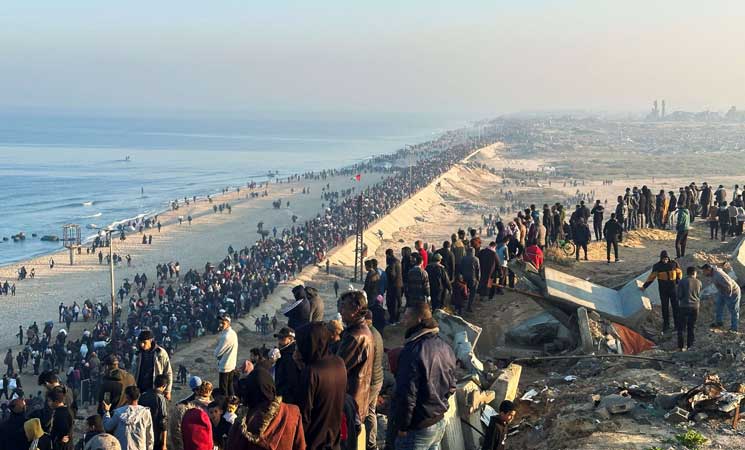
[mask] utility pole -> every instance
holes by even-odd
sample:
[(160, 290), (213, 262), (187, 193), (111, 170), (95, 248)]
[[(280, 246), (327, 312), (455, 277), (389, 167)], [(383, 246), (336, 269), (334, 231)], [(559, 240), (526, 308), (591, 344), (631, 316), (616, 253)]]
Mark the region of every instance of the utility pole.
[(116, 331), (115, 318), (116, 309), (115, 290), (114, 267), (113, 252), (113, 230), (108, 230), (109, 244), (109, 259), (110, 277), (111, 299), (111, 315), (112, 329), (111, 333), (112, 343), (114, 342), (115, 338)]
[[(363, 281), (364, 255), (364, 241), (363, 243), (364, 226), (362, 217), (363, 197), (362, 191), (358, 197), (357, 212), (356, 233), (355, 256), (354, 280)], [(358, 273), (358, 267), (359, 269), (359, 276)]]

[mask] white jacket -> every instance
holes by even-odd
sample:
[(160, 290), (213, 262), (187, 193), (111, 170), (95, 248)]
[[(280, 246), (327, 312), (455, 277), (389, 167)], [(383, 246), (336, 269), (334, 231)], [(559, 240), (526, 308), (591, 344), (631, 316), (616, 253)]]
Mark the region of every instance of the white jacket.
[(221, 332), (214, 354), (219, 361), (218, 364), (218, 372), (223, 373), (231, 372), (236, 368), (238, 349), (238, 341), (236, 332), (231, 328), (227, 328)]

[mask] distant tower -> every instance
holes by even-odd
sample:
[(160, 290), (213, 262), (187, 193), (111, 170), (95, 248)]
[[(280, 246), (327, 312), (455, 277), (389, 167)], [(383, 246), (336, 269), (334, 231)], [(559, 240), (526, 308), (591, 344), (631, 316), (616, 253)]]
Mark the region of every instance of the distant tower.
[(666, 102), (663, 98), (661, 105), (661, 118), (664, 118), (666, 114)]
[(654, 100), (653, 105), (653, 109), (652, 114), (653, 112), (653, 118), (655, 118), (655, 119), (659, 117), (658, 101), (656, 100)]

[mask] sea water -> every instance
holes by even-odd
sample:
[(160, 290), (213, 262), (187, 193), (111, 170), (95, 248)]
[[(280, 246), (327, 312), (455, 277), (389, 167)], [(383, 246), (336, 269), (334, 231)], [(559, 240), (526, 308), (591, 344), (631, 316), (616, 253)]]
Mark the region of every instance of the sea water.
[[(80, 224), (84, 238), (95, 234), (93, 226), (104, 227), (114, 222), (144, 214), (152, 214), (166, 209), (172, 200), (218, 193), (225, 187), (245, 186), (249, 181), (266, 181), (269, 170), (284, 176), (305, 171), (347, 166), (376, 154), (389, 153), (405, 146), (435, 138), (443, 131), (465, 124), (461, 120), (432, 115), (400, 114), (312, 114), (288, 114), (265, 117), (206, 114), (143, 117), (72, 114), (13, 113), (0, 111), (0, 238), (7, 237), (8, 241), (0, 241), (0, 266), (61, 249), (61, 243), (39, 241), (43, 235), (62, 235), (62, 225), (69, 223)], [(10, 236), (25, 232), (26, 241), (13, 242)]]

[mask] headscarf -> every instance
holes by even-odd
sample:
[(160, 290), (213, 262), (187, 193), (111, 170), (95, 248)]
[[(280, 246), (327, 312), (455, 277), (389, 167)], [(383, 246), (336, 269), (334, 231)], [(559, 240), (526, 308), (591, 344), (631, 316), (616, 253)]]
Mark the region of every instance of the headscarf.
[(276, 390), (274, 380), (269, 372), (261, 368), (256, 368), (245, 378), (241, 380), (241, 395), (243, 403), (252, 408), (268, 403), (274, 400), (276, 396)]
[(310, 364), (319, 360), (328, 354), (328, 347), (330, 340), (330, 333), (325, 322), (313, 322), (300, 328), (297, 332), (297, 349), (300, 354), (302, 359), (305, 364)]

